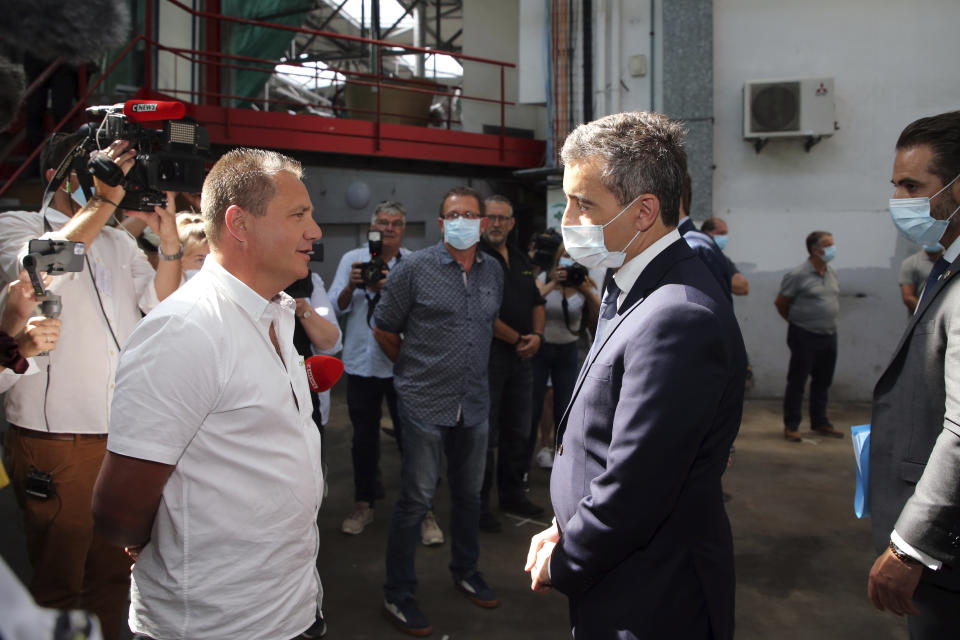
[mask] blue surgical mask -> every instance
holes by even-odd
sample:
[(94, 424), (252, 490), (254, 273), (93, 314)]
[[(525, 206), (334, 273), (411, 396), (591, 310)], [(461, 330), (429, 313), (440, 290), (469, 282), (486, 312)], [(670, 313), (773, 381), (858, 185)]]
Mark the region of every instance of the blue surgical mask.
[(187, 280), (191, 279), (193, 277), (199, 273), (200, 273), (200, 269), (186, 269), (188, 270), (184, 270), (184, 274)]
[(64, 188), (70, 195), (73, 200), (81, 207), (85, 206), (87, 201), (83, 190), (79, 185), (75, 185), (76, 187), (71, 193), (71, 183), (69, 177), (65, 182)]
[(834, 244), (823, 249), (824, 252), (822, 258), (825, 263), (831, 262), (836, 256), (836, 247)]
[(938, 253), (944, 251), (943, 245), (938, 242), (934, 244), (924, 244), (923, 247), (924, 251), (931, 254)]
[(455, 219), (444, 219), (443, 226), (444, 241), (459, 250), (465, 250), (470, 248), (478, 243), (480, 238), (480, 219), (468, 219), (464, 217), (460, 217)]
[(915, 243), (932, 245), (938, 242), (947, 228), (950, 220), (959, 211), (960, 207), (956, 209), (944, 220), (934, 219), (930, 214), (930, 201), (951, 186), (960, 176), (958, 175), (933, 196), (916, 198), (894, 198), (889, 200), (889, 210), (894, 224), (903, 235)]
[(561, 257), (558, 262), (558, 266), (563, 267), (569, 267), (574, 266), (575, 262), (572, 258), (566, 257)]
[(723, 251), (727, 245), (728, 239), (728, 235), (714, 235), (713, 239), (720, 250)]
[(621, 251), (609, 251), (605, 245), (603, 229), (617, 219), (641, 197), (637, 196), (605, 225), (561, 225), (561, 232), (565, 249), (573, 259), (588, 268), (619, 268), (623, 263), (626, 257), (625, 251), (641, 233), (639, 230)]

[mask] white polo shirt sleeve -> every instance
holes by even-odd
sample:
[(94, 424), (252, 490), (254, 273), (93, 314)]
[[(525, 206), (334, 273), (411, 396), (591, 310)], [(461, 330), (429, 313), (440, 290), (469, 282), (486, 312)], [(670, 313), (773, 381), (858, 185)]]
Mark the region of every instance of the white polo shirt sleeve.
[(146, 316), (134, 332), (122, 353), (116, 379), (116, 389), (111, 411), (108, 450), (123, 455), (172, 465), (176, 464), (208, 414), (215, 406), (220, 395), (224, 378), (218, 355), (217, 342), (204, 326), (190, 321), (188, 309), (173, 309), (170, 313)]

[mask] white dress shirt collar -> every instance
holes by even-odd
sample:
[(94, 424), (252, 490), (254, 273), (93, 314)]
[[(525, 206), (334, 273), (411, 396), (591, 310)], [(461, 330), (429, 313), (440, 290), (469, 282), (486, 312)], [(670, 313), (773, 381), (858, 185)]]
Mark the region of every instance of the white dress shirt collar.
[[(271, 303), (278, 303), (282, 309), (293, 311), (296, 302), (282, 290), (271, 300), (266, 299), (226, 269), (211, 254), (210, 259), (204, 261), (201, 271), (210, 273), (221, 286), (221, 288), (228, 297), (233, 300), (254, 320), (260, 320), (270, 309)], [(271, 317), (276, 314), (271, 313)]]
[(620, 267), (613, 277), (621, 292), (618, 297), (617, 306), (619, 310), (636, 281), (647, 266), (661, 253), (669, 246), (682, 238), (677, 230), (673, 228), (636, 256)]

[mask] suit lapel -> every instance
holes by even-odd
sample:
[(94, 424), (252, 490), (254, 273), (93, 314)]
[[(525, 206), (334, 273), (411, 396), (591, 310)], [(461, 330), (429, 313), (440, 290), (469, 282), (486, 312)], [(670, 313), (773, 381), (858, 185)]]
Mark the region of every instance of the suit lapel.
[[(587, 372), (603, 348), (626, 318), (658, 287), (667, 273), (677, 262), (694, 256), (693, 252), (682, 238), (670, 245), (654, 258), (641, 273), (628, 293), (620, 310), (600, 343), (591, 349), (587, 359), (581, 369), (570, 400), (558, 425), (557, 443), (561, 442), (571, 407), (581, 388)], [(609, 271), (605, 282), (613, 276)]]
[(911, 318), (897, 346), (893, 352), (890, 360), (884, 371), (888, 370), (897, 357), (911, 335), (916, 325), (929, 308), (936, 297), (945, 289), (948, 282), (952, 280), (960, 269), (960, 256), (952, 262), (943, 275), (934, 285), (931, 291), (925, 290), (922, 295), (919, 306)]

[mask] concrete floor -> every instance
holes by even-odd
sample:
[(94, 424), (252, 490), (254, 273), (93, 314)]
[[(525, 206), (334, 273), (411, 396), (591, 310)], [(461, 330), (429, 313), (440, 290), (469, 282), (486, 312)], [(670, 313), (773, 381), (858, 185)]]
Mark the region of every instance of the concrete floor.
[[(849, 435), (841, 440), (814, 438), (806, 431), (803, 443), (794, 444), (783, 441), (778, 401), (748, 401), (734, 464), (725, 477), (725, 490), (733, 496), (727, 505), (735, 540), (737, 576), (737, 638), (748, 640), (879, 640), (908, 638), (904, 620), (875, 611), (866, 596), (866, 577), (874, 557), (867, 521), (858, 521), (853, 514), (854, 462)], [(400, 459), (390, 438), (384, 438), (382, 468), (387, 497), (377, 508), (376, 519), (359, 537), (341, 535), (339, 525), (352, 506), (351, 430), (347, 421), (342, 388), (336, 389), (326, 443), (330, 493), (320, 510), (321, 547), (318, 562), (326, 593), (324, 607), (332, 639), (401, 638), (380, 615), (383, 560), (390, 509), (395, 496)], [(417, 560), (420, 605), (436, 629), (432, 637), (449, 640), (501, 638), (548, 639), (569, 637), (566, 599), (557, 593), (533, 594), (522, 568), (530, 536), (547, 524), (503, 518), (504, 530), (497, 534), (481, 534), (481, 569), (503, 604), (495, 610), (478, 609), (453, 589), (448, 573), (449, 541), (440, 547), (419, 549)], [(22, 530), (10, 488), (0, 491), (0, 554), (24, 580), (30, 573), (24, 557)], [(831, 419), (838, 428), (869, 422), (869, 405), (832, 406)], [(548, 472), (535, 468), (531, 478), (531, 500), (548, 507)], [(448, 517), (447, 487), (441, 486), (437, 503), (438, 518), (444, 530)]]

